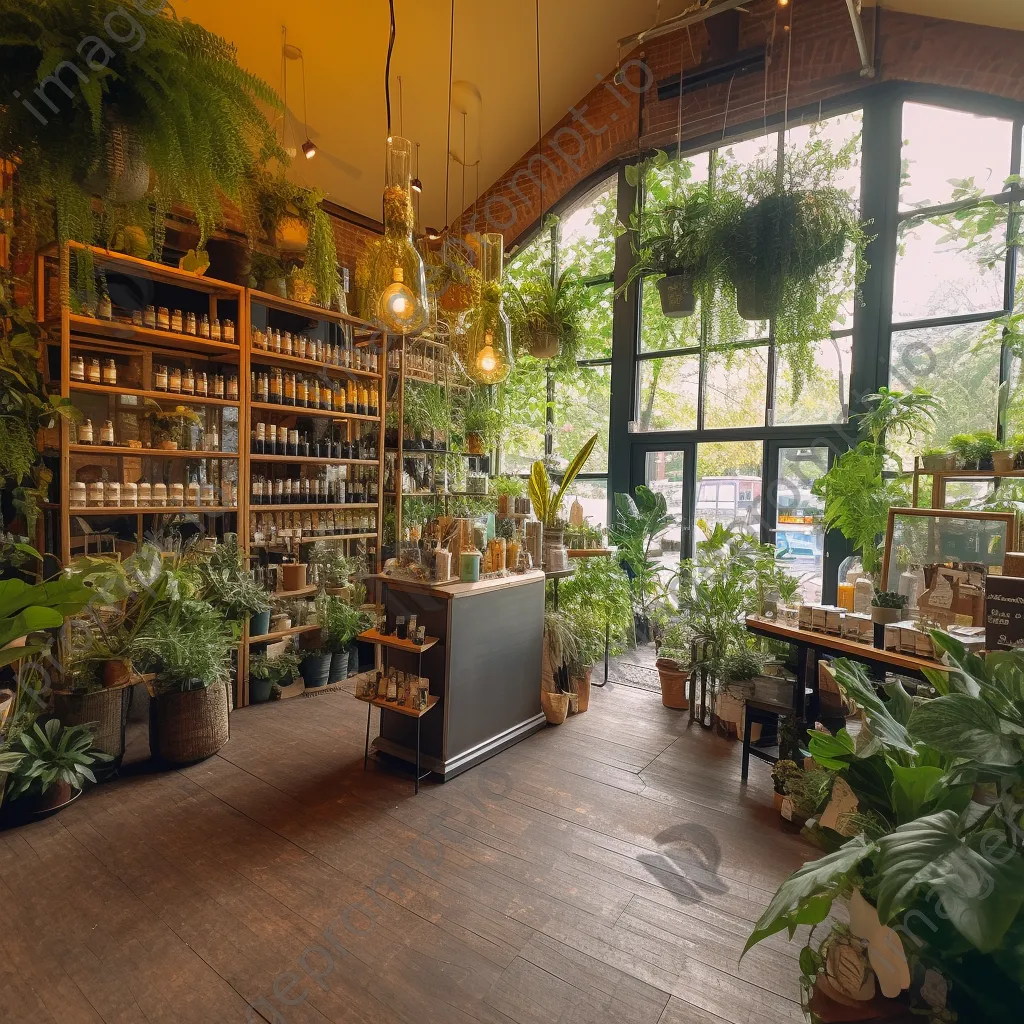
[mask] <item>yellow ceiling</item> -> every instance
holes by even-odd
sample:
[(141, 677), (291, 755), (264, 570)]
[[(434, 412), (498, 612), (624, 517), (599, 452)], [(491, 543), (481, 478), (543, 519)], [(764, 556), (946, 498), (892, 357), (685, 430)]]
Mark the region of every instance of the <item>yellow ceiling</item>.
[[(296, 160), (290, 173), (296, 182), (322, 187), (332, 201), (375, 219), (380, 217), (386, 123), (383, 83), (389, 24), (387, 0), (191, 0), (178, 11), (237, 44), (240, 62), (282, 91), (282, 28), (286, 25), (288, 41), (304, 53), (310, 134), (320, 149), (314, 161)], [(455, 0), (454, 76), (460, 105), (468, 111), (465, 120), (469, 164), (463, 201), (463, 167), (451, 161), (447, 220), (453, 220), (464, 206), (508, 169), (537, 139), (535, 0)], [(392, 65), (392, 131), (421, 143), (422, 223), (440, 227), (446, 223), (444, 193), (451, 0), (396, 0), (397, 36)], [(618, 61), (617, 39), (651, 27), (656, 17), (669, 18), (691, 5), (691, 0), (566, 0), (541, 0), (541, 54), (544, 130), (551, 128)], [(885, 7), (1024, 29), (1024, 0), (882, 0)], [(288, 108), (286, 144), (297, 148), (304, 140), (301, 67), (288, 61)], [(463, 157), (463, 113), (453, 113), (451, 150)]]

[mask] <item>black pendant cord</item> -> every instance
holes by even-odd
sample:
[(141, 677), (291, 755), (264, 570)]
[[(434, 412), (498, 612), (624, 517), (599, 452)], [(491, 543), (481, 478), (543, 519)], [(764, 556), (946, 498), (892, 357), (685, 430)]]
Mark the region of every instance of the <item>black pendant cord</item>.
[(451, 9), (448, 90), (448, 113), (446, 153), (445, 194), (445, 228), (446, 236), (449, 225), (449, 201), (451, 150), (451, 130), (453, 75), (454, 36), (455, 26), (455, 0), (451, 0)]
[(390, 32), (386, 63), (385, 82), (385, 95), (387, 115), (387, 136), (391, 137), (392, 124), (390, 90), (390, 74), (392, 57), (396, 35), (396, 29), (394, 0), (389, 0), (390, 18)]

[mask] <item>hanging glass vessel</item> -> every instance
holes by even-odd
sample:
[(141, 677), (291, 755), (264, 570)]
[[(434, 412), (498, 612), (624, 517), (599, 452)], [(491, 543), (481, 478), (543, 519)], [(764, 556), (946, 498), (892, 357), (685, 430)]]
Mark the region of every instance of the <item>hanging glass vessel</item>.
[(466, 372), (475, 383), (489, 385), (501, 383), (509, 376), (513, 365), (510, 322), (502, 307), (503, 236), (499, 233), (487, 233), (482, 236), (482, 282), (480, 295), (476, 305), (468, 314), (467, 349), (465, 364)]
[(413, 241), (414, 213), (411, 197), (412, 147), (408, 140), (392, 136), (387, 143), (387, 161), (384, 197), (384, 237), (366, 247), (361, 267), (357, 268), (357, 276), (362, 278), (362, 317), (380, 325), (386, 330), (397, 335), (409, 335), (422, 329), (428, 322), (429, 310), (424, 262)]

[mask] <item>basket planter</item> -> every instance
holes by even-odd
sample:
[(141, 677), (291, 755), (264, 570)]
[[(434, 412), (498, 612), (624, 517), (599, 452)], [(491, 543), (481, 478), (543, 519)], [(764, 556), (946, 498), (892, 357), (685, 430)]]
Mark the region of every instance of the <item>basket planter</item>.
[(956, 457), (951, 452), (946, 454), (930, 455), (922, 456), (922, 468), (927, 471), (932, 472), (945, 472), (955, 469)]
[(657, 658), (656, 665), (658, 670), (661, 687), (663, 706), (678, 710), (686, 710), (690, 707), (686, 694), (686, 685), (691, 672), (682, 669), (676, 660), (665, 658)]
[(229, 719), (227, 683), (218, 683), (206, 688), (183, 692), (160, 693), (152, 700), (150, 714), (150, 742), (152, 755), (171, 764), (190, 764), (214, 756), (229, 739)]
[(133, 669), (131, 663), (124, 659), (116, 659), (103, 662), (103, 683), (105, 688), (120, 688), (129, 685), (133, 677)]
[(761, 322), (772, 318), (776, 314), (778, 303), (778, 295), (765, 291), (758, 291), (755, 285), (751, 282), (736, 282), (737, 311), (742, 319), (753, 322)]
[(468, 431), (466, 437), (466, 442), (469, 455), (482, 455), (486, 454), (482, 435), (473, 431)]
[(541, 695), (542, 708), (549, 724), (558, 725), (564, 723), (569, 711), (570, 693), (560, 692), (554, 693), (542, 690)]
[(1011, 472), (1014, 467), (1014, 455), (1012, 451), (1008, 450), (1002, 450), (993, 453), (992, 458), (994, 472), (1001, 473)]
[(535, 358), (542, 359), (551, 359), (558, 355), (560, 347), (560, 340), (557, 333), (547, 328), (539, 328), (530, 331), (527, 347), (529, 354)]
[(577, 704), (574, 713), (583, 713), (587, 711), (589, 707), (591, 692), (592, 668), (588, 668), (580, 675), (574, 676), (572, 681), (577, 699)]
[(82, 184), (86, 190), (114, 204), (129, 204), (138, 202), (147, 194), (150, 181), (150, 167), (145, 158), (145, 145), (134, 131), (119, 124), (110, 124), (107, 129), (103, 154)]
[(340, 652), (332, 652), (330, 661), (329, 682), (332, 684), (343, 681), (348, 678), (349, 673), (350, 651), (347, 649)]
[(269, 609), (252, 616), (249, 621), (249, 633), (250, 637), (266, 635), (270, 631), (271, 613)]
[(447, 312), (458, 313), (466, 311), (473, 306), (473, 289), (469, 283), (462, 283), (450, 282), (438, 297), (438, 305)]
[(250, 704), (263, 703), (269, 701), (272, 693), (273, 685), (271, 679), (257, 679), (250, 677), (249, 684), (249, 696)]
[(688, 317), (694, 314), (696, 307), (696, 298), (694, 292), (694, 279), (691, 273), (666, 275), (657, 281), (657, 286), (660, 296), (662, 311), (666, 317), (675, 318), (681, 318)]
[(310, 654), (300, 663), (300, 670), (306, 689), (314, 689), (327, 685), (330, 678), (332, 656), (329, 652), (325, 654)]
[(98, 761), (91, 767), (98, 781), (104, 781), (115, 776), (122, 762), (125, 750), (125, 730), (133, 692), (130, 686), (114, 690), (106, 689), (87, 694), (54, 692), (54, 713), (64, 726), (92, 725), (94, 747), (112, 756), (113, 760), (108, 762)]

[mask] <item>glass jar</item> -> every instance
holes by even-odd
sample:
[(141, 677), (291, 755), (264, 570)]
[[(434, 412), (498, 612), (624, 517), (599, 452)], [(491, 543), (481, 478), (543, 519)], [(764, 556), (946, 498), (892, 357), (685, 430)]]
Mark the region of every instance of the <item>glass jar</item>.
[(482, 279), (480, 299), (468, 315), (465, 368), (468, 375), (476, 384), (493, 385), (503, 382), (509, 375), (513, 365), (510, 322), (503, 308), (501, 283), (503, 270), (504, 242), (501, 233), (492, 232), (481, 235), (482, 257)]

